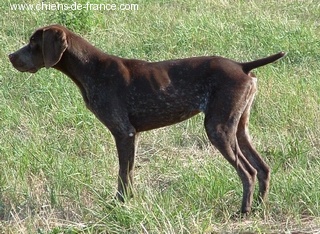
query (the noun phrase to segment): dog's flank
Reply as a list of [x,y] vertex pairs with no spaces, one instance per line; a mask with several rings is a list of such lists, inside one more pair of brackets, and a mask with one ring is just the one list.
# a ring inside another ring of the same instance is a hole
[[232,165],[236,170],[243,184],[243,194],[241,212],[246,213],[251,211],[253,193],[256,175],[259,181],[259,201],[265,200],[269,188],[270,170],[251,142],[248,129],[250,111],[256,90],[256,79],[251,70],[275,61],[285,55],[283,52],[251,62],[241,63],[217,56],[197,57],[157,62],[150,62],[133,59],[126,59],[115,56],[109,55],[96,48],[83,39],[62,26],[53,25],[38,29],[31,37],[29,44],[9,56],[11,62],[15,68],[22,72],[35,72],[44,67],[52,67],[63,72],[73,80],[80,90],[86,105],[111,132],[115,139],[119,161],[119,173],[117,197],[121,200],[131,194],[130,189],[133,182],[133,172],[136,147],[139,132],[170,125],[187,119],[201,112],[205,115],[204,123],[206,132],[210,141]]

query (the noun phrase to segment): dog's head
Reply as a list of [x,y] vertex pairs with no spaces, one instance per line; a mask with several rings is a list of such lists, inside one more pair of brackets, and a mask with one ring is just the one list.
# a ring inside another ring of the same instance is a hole
[[34,73],[43,67],[47,68],[52,67],[57,64],[60,60],[64,52],[68,47],[66,31],[62,26],[57,25],[47,26],[48,27],[41,28],[34,32],[30,39],[28,44],[17,51],[9,55],[9,59],[10,61],[16,69],[22,72],[29,72]]

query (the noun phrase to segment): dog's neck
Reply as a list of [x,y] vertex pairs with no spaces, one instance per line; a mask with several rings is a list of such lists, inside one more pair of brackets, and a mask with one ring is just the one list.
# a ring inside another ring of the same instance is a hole
[[72,34],[67,36],[68,45],[62,56],[60,61],[53,67],[61,71],[67,75],[74,80],[78,80],[80,82],[87,82],[83,80],[83,76],[88,76],[93,75],[95,68],[96,60],[101,58],[105,58],[108,56],[100,50],[92,45],[88,42],[75,34],[71,33]]
[[[97,79],[101,78],[102,73],[101,69],[108,70],[108,68],[113,62],[113,57],[106,54],[83,39],[74,34],[68,38],[68,47],[64,52],[60,60],[53,68],[54,68],[62,72],[71,78],[79,88],[86,102],[88,99],[88,90],[95,84]],[[103,67],[101,67],[101,63],[103,60]],[[97,64],[97,60],[101,61]],[[96,65],[100,64],[100,68]],[[103,79],[108,79],[107,75],[106,77]]]

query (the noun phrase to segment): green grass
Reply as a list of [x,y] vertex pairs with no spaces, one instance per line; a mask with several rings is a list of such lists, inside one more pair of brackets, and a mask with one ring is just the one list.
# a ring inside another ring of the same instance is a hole
[[[319,232],[320,228],[320,123],[320,41],[319,20],[320,6],[317,0],[299,1],[288,0],[278,1],[198,1],[140,0],[132,2],[116,1],[112,3],[139,3],[139,11],[63,11],[59,12],[37,11],[10,11],[9,4],[19,2],[4,0],[0,7],[0,129],[0,233],[208,233],[288,233],[296,231]],[[124,204],[114,203],[113,198],[115,191],[118,166],[114,142],[110,133],[105,128],[85,107],[77,87],[64,75],[52,69],[43,69],[34,75],[16,72],[8,61],[7,55],[24,45],[33,31],[40,26],[55,23],[64,24],[108,53],[129,58],[138,58],[154,61],[200,55],[219,55],[241,61],[246,61],[265,56],[282,50],[288,52],[287,57],[277,63],[260,68],[255,71],[259,79],[259,90],[252,112],[250,128],[254,143],[272,169],[271,186],[268,203],[245,220],[235,220],[230,217],[239,209],[242,192],[242,186],[234,170],[209,143],[203,129],[203,116],[201,115],[177,125],[144,133],[141,137],[135,175],[135,198]],[[93,0],[90,3],[102,3],[105,1]],[[27,3],[39,3],[33,0]]]

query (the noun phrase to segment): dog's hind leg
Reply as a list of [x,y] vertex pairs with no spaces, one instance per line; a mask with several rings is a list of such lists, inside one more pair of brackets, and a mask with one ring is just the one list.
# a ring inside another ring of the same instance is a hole
[[237,129],[242,115],[247,106],[251,96],[250,92],[251,88],[250,80],[244,80],[243,83],[239,83],[232,87],[230,84],[225,88],[214,94],[209,101],[205,114],[205,127],[207,135],[211,142],[221,153],[236,170],[242,182],[243,188],[243,194],[241,210],[240,211],[245,214],[250,212],[252,204],[254,187],[257,171],[243,154],[237,140]]
[[257,171],[257,175],[259,183],[259,199],[261,203],[266,199],[269,188],[270,174],[270,169],[268,165],[264,161],[252,144],[251,141],[248,128],[249,123],[249,119],[251,107],[254,99],[254,94],[257,87],[253,86],[251,97],[240,119],[238,126],[237,133],[237,137],[238,143],[242,152],[246,158],[250,163]]

